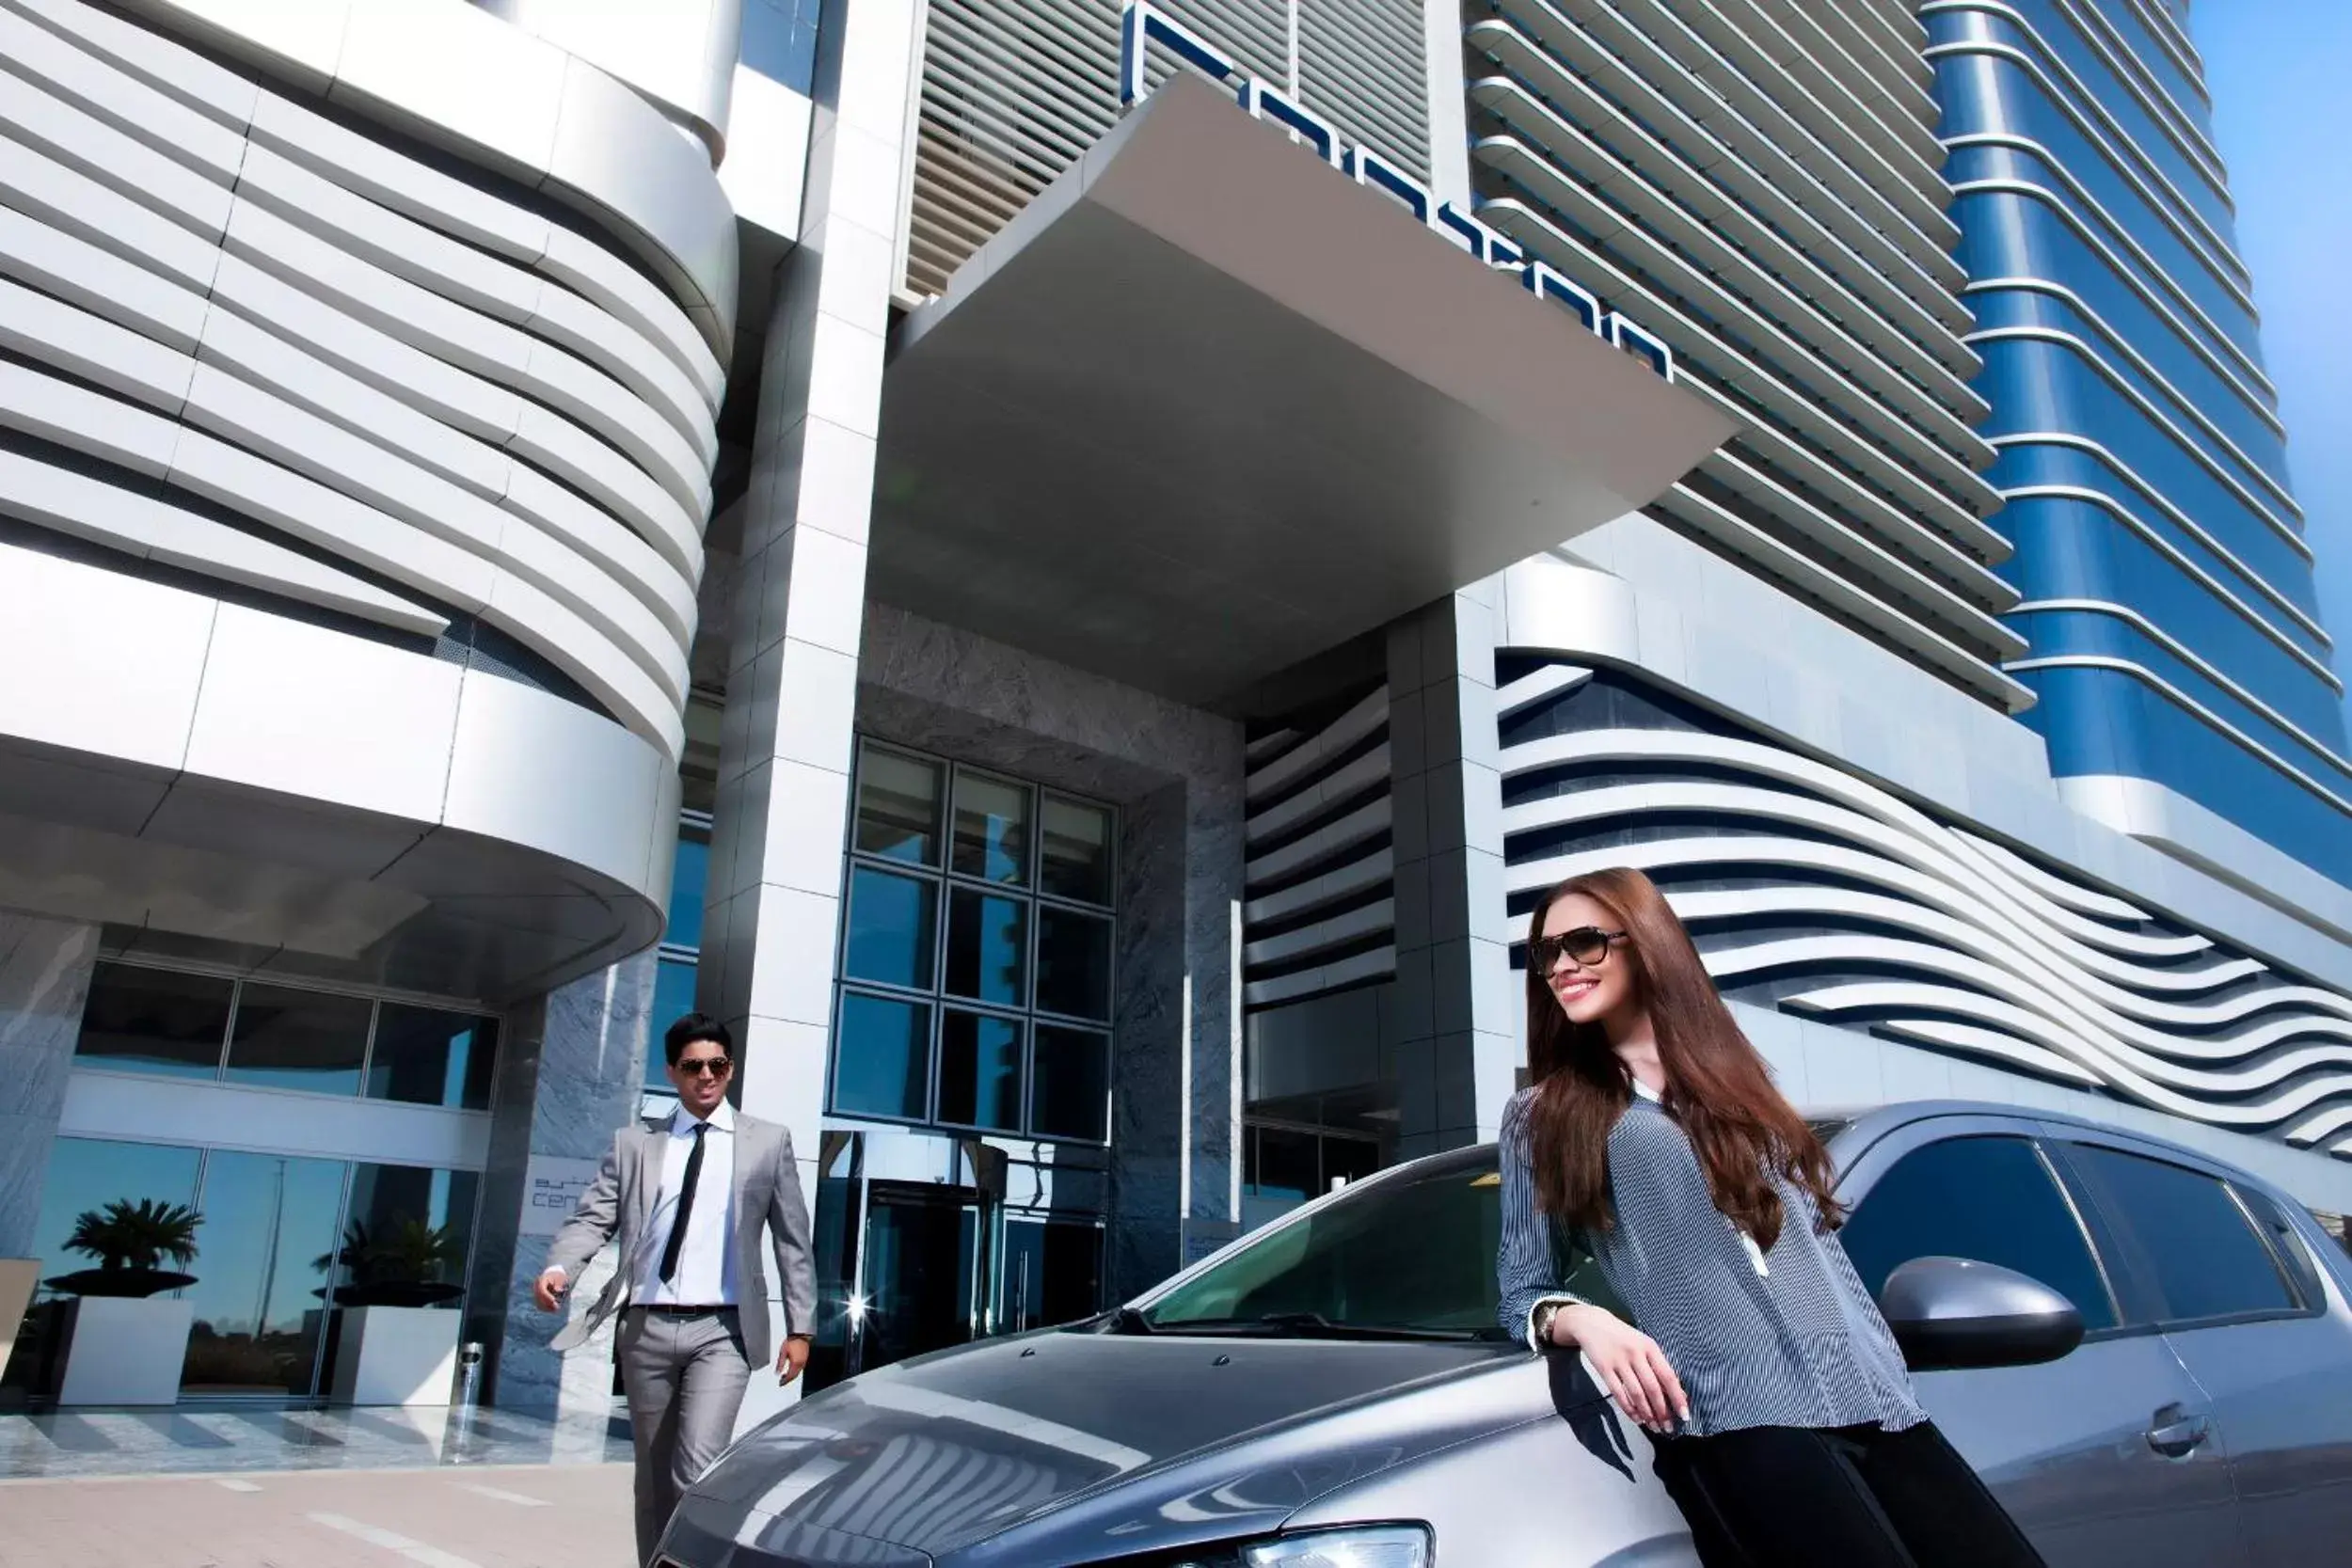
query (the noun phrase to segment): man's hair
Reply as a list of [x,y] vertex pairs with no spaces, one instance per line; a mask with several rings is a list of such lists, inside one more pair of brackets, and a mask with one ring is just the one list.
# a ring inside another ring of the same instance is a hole
[[724,1024],[710,1016],[698,1012],[689,1012],[670,1025],[664,1036],[665,1060],[670,1067],[676,1067],[686,1047],[700,1040],[715,1043],[731,1058],[734,1054],[732,1034]]

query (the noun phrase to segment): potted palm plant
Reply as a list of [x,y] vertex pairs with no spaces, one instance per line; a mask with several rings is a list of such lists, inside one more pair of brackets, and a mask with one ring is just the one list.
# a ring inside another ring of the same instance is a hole
[[460,1315],[445,1308],[464,1294],[457,1278],[467,1259],[465,1238],[453,1227],[397,1212],[373,1228],[358,1219],[349,1224],[341,1249],[317,1260],[317,1267],[339,1266],[344,1280],[326,1293],[338,1308],[333,1333],[331,1393],[338,1402],[358,1404],[448,1404],[454,1375]]
[[65,1316],[56,1397],[60,1404],[153,1405],[176,1401],[192,1318],[192,1302],[169,1293],[197,1282],[183,1268],[195,1260],[203,1215],[186,1204],[142,1198],[118,1199],[77,1215],[65,1250],[96,1259],[97,1266],[49,1277],[44,1284],[70,1299]]

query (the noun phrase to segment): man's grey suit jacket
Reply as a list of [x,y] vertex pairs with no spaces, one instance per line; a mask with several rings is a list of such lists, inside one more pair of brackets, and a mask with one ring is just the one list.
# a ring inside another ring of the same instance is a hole
[[[765,1291],[761,1287],[760,1231],[770,1231],[781,1285],[786,1334],[813,1334],[817,1295],[809,1219],[788,1131],[738,1112],[734,1129],[735,1265],[739,1287],[739,1319],[747,1355],[757,1366],[774,1355]],[[568,1281],[577,1282],[589,1259],[617,1234],[621,1267],[593,1305],[550,1341],[561,1352],[585,1340],[625,1305],[652,1248],[666,1244],[667,1235],[654,1235],[648,1222],[658,1200],[669,1128],[665,1123],[619,1130],[596,1179],[551,1243],[545,1266],[564,1268]]]

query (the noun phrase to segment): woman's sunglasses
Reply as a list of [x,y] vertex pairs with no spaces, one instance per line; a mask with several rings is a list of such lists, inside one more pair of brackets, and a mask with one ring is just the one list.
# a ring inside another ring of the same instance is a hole
[[1530,967],[1538,975],[1550,974],[1563,955],[1584,966],[1597,965],[1605,959],[1613,942],[1624,939],[1628,933],[1586,926],[1561,934],[1534,938],[1529,944]]

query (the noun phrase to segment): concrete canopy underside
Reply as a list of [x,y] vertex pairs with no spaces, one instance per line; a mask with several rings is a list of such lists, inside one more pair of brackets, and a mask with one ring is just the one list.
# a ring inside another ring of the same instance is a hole
[[901,323],[884,381],[868,583],[873,596],[1190,704],[1229,707],[1251,683],[1653,499],[1733,433],[1729,421],[1426,226],[1197,81],[1182,76],[1160,89],[954,275],[947,293]]

